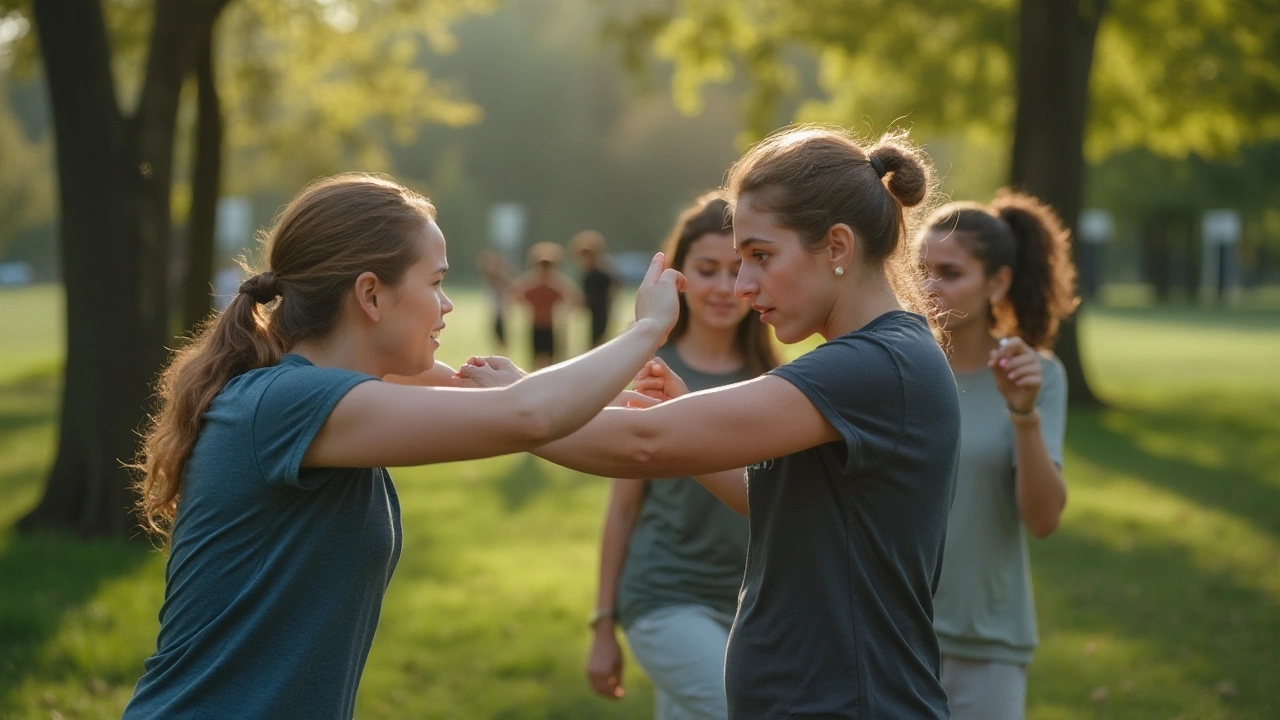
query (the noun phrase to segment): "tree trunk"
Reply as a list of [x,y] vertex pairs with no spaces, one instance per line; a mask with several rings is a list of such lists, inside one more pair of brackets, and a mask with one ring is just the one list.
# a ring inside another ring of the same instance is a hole
[[170,336],[165,280],[169,256],[169,189],[177,98],[183,76],[192,63],[202,27],[210,24],[225,1],[157,1],[145,81],[136,117],[125,119],[116,103],[106,31],[99,0],[34,0],[33,6],[54,121],[59,192],[60,245],[66,293],[67,353],[57,454],[40,503],[17,526],[22,530],[50,527],[72,530],[82,535],[125,536],[135,523],[131,514],[130,475],[122,466],[136,455],[137,430],[145,420],[151,381],[164,356],[164,344]]
[[[1105,9],[1105,0],[1023,0],[1021,6],[1018,56],[1017,103],[1011,177],[1013,185],[1035,195],[1055,207],[1065,224],[1074,231],[1081,211],[1085,167],[1083,149],[1089,78],[1098,26]],[[1072,404],[1101,405],[1086,379],[1079,349],[1077,326],[1075,320],[1062,323],[1056,349],[1066,368],[1069,385],[1069,400]],[[1073,243],[1078,267],[1083,267],[1079,243]]]
[[211,288],[215,247],[216,209],[220,194],[223,124],[214,73],[212,26],[196,61],[197,112],[191,206],[187,236],[187,259],[181,292],[183,299],[182,327],[190,329],[207,316],[213,308]]

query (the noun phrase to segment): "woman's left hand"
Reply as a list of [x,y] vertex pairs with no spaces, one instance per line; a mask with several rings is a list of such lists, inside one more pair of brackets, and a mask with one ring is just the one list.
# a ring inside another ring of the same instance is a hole
[[501,356],[493,356],[477,357],[473,356],[463,365],[458,370],[456,376],[458,386],[487,388],[508,386],[528,375],[509,359]]
[[1004,397],[1008,408],[1013,411],[1021,414],[1030,412],[1035,409],[1035,403],[1043,381],[1040,358],[1037,352],[1019,337],[1003,338],[998,349],[991,351],[988,363],[995,377],[997,388]]

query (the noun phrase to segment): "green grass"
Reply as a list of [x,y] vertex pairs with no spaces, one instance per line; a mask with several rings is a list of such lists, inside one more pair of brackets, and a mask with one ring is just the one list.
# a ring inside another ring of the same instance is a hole
[[[1081,323],[1090,376],[1113,409],[1072,412],[1066,469],[1072,497],[1060,532],[1032,546],[1042,645],[1030,675],[1029,717],[1038,720],[1099,718],[1260,720],[1280,716],[1273,687],[1280,655],[1280,373],[1280,312],[1132,308],[1090,310]],[[357,716],[364,718],[649,718],[652,694],[641,672],[629,665],[627,698],[618,704],[595,699],[586,689],[581,670],[588,639],[584,621],[593,601],[597,541],[606,491],[605,483],[522,456],[395,471],[404,511],[405,551],[385,603],[381,625],[362,683]],[[163,557],[147,548],[45,535],[30,538],[0,529],[0,718],[117,718],[155,640],[156,616],[163,594]],[[35,502],[54,447],[60,343],[60,294],[52,287],[0,291],[0,528],[7,528]],[[442,359],[456,363],[470,352],[490,352],[485,308],[479,292],[462,290],[445,334]],[[522,333],[511,344],[517,361],[528,362]],[[583,321],[569,335],[571,349],[583,347]]]

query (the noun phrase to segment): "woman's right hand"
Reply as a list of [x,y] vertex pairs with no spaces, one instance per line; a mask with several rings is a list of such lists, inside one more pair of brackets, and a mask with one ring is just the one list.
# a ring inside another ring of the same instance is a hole
[[594,633],[594,639],[587,659],[586,670],[589,684],[593,691],[602,696],[611,699],[621,699],[625,693],[622,682],[623,660],[621,648],[616,637],[616,631],[611,627],[602,627]]
[[659,252],[655,255],[637,292],[635,302],[636,321],[652,320],[661,328],[664,336],[673,328],[679,315],[679,305],[678,294],[686,288],[686,278],[674,269],[662,269],[665,261],[663,253]]
[[666,401],[686,394],[688,390],[686,383],[661,359],[655,357],[644,366],[633,382],[633,389],[637,392],[660,401]]

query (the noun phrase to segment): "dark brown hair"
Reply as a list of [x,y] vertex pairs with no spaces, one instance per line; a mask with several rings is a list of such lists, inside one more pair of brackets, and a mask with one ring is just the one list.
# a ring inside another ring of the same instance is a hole
[[1033,196],[1003,189],[989,206],[968,202],[948,204],[936,210],[925,223],[926,231],[941,230],[954,234],[958,242],[983,265],[985,275],[989,277],[1003,267],[1009,267],[1012,273],[1009,292],[990,308],[988,323],[998,334],[1019,336],[1032,347],[1045,350],[1051,346],[1061,321],[1072,314],[1079,303],[1075,290],[1076,270],[1071,259],[1071,238],[1054,210]]
[[[713,191],[702,195],[681,213],[662,247],[668,267],[679,269],[683,267],[692,243],[709,234],[732,234],[733,228],[728,202],[720,192]],[[735,334],[735,348],[744,361],[749,374],[755,376],[777,367],[779,361],[770,335],[755,310],[750,310],[738,324]],[[687,332],[689,325],[689,313],[684,294],[679,294],[680,315],[667,340],[673,343]]]
[[[923,273],[909,228],[914,215],[907,209],[919,206],[932,194],[934,184],[931,163],[903,132],[886,133],[868,150],[846,131],[834,128],[807,126],[783,130],[761,141],[731,168],[726,189],[732,204],[751,192],[755,209],[773,213],[783,226],[795,231],[812,251],[820,250],[832,225],[845,223],[857,234],[865,261],[882,267],[895,294],[907,309],[925,315],[936,329],[935,312],[922,288]],[[876,163],[884,170],[882,177]]]
[[166,545],[179,500],[181,475],[202,427],[204,412],[229,380],[252,369],[276,365],[284,353],[303,340],[324,337],[334,328],[344,297],[360,274],[373,271],[381,281],[394,285],[421,255],[417,239],[427,223],[435,218],[435,208],[424,197],[391,180],[360,174],[346,174],[320,180],[306,187],[282,212],[272,230],[259,236],[267,259],[267,270],[248,279],[224,311],[205,320],[182,349],[178,349],[156,383],[160,410],[153,416],[134,467],[142,474],[136,483],[137,506],[144,528]]

